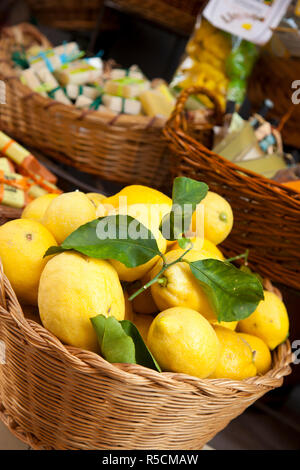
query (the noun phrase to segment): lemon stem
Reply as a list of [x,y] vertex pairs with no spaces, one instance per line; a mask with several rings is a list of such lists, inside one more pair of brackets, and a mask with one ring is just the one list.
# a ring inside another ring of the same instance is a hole
[[166,263],[165,258],[162,254],[161,256],[163,260],[163,266],[162,268],[156,276],[129,297],[129,301],[131,301],[147,289],[153,284],[157,282],[161,284],[165,283],[164,278],[166,277],[162,277],[162,274],[170,267],[181,261],[184,257],[192,248],[193,247],[189,247],[178,259],[168,264]]
[[248,262],[249,250],[247,249],[244,254],[238,255],[237,256],[227,259],[226,258],[226,262],[231,262],[239,259],[243,259],[245,260],[245,264],[246,266]]

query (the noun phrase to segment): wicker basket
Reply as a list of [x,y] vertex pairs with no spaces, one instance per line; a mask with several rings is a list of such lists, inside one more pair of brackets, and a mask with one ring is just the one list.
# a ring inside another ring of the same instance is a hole
[[240,381],[220,379],[201,380],[184,374],[160,373],[137,365],[127,364],[110,364],[97,354],[64,345],[34,320],[25,318],[10,284],[1,271],[0,278],[0,340],[5,350],[5,362],[0,367],[0,418],[17,437],[35,449],[90,449],[190,449],[195,450],[200,449],[218,432],[256,400],[272,389],[281,385],[284,377],[290,373],[290,363],[292,359],[289,342],[280,345],[273,353],[273,367],[267,374]]
[[[0,42],[0,78],[6,82],[6,105],[0,106],[1,128],[10,135],[65,163],[72,165],[83,171],[99,175],[103,179],[120,182],[124,184],[147,184],[156,187],[162,187],[169,183],[172,155],[163,136],[162,130],[166,120],[139,116],[118,115],[112,118],[110,114],[89,110],[78,110],[74,106],[64,105],[33,92],[19,81],[11,62],[11,52],[17,47],[27,46],[33,42],[48,46],[49,42],[37,29],[27,23],[3,30]],[[211,144],[213,123],[221,119],[220,105],[208,90],[206,93],[214,103],[216,110],[206,110],[197,114],[197,121],[190,124],[189,131],[207,145]]]
[[96,26],[100,11],[104,3],[104,0],[86,0],[82,1],[74,0],[25,0],[32,12],[36,17],[40,23],[56,28],[61,28],[67,30],[76,30],[80,29],[85,30],[92,29]]
[[292,83],[300,78],[300,59],[292,58],[283,58],[275,57],[266,53],[261,55],[255,67],[250,80],[248,92],[250,99],[256,110],[260,108],[262,103],[266,97],[272,100],[275,105],[268,115],[276,120],[283,116],[288,116],[292,113],[291,117],[285,124],[282,130],[283,141],[287,144],[300,149],[300,135],[299,131],[300,111],[300,106],[292,103],[292,95],[296,90],[292,88]]
[[208,2],[208,0],[188,0],[190,1],[180,0],[113,0],[108,3],[118,6],[123,10],[135,14],[173,31],[176,31],[182,34],[187,35],[191,34],[193,30],[197,16],[204,8]]
[[187,176],[207,183],[212,191],[219,193],[229,201],[233,209],[235,220],[234,226],[231,234],[224,244],[224,249],[229,256],[250,249],[249,264],[263,276],[291,287],[300,289],[300,193],[250,171],[241,168],[209,150],[186,133],[185,119],[183,111],[185,102],[189,95],[197,92],[199,88],[195,87],[182,92],[175,109],[166,127],[165,134],[171,142],[171,148],[177,156],[177,163],[173,165],[176,176],[181,175]]
[[0,226],[7,222],[11,220],[16,219],[21,217],[22,211],[21,209],[13,208],[6,206],[0,204]]

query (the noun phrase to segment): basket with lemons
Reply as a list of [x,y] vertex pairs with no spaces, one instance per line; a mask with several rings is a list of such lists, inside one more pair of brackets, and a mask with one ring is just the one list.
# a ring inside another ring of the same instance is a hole
[[45,195],[35,200],[27,206],[20,219],[8,222],[0,227],[0,255],[5,272],[22,305],[38,306],[40,320],[44,327],[66,344],[99,353],[111,363],[134,363],[160,371],[168,371],[187,374],[201,378],[223,378],[242,379],[265,373],[272,367],[271,351],[287,338],[289,327],[288,315],[283,303],[274,293],[264,291],[260,279],[249,270],[236,267],[232,262],[239,258],[246,260],[247,253],[226,260],[218,245],[229,235],[233,224],[233,215],[230,205],[224,198],[210,191],[206,184],[184,177],[174,179],[172,199],[157,190],[143,186],[127,186],[114,196],[106,198],[98,194],[85,194],[78,191],[56,195]]

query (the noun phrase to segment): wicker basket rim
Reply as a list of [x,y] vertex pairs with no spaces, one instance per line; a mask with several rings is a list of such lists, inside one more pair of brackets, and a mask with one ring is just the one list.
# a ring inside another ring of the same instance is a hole
[[[29,99],[45,108],[48,108],[51,113],[52,108],[66,114],[75,120],[92,120],[100,121],[104,124],[121,128],[123,127],[133,129],[143,129],[154,128],[163,129],[167,122],[168,118],[161,116],[157,116],[151,117],[143,115],[136,115],[116,114],[114,117],[110,112],[88,109],[81,110],[72,105],[68,105],[43,96],[37,92],[32,91],[29,87],[21,82],[15,71],[11,57],[7,56],[6,59],[2,59],[3,76],[4,80],[17,80],[17,86],[20,91],[21,98],[25,99]],[[52,46],[48,40],[39,30],[29,23],[20,23],[19,25],[5,28],[0,36],[0,40],[14,37],[13,31],[27,32],[31,34],[42,44],[46,44]],[[202,93],[206,95],[212,102],[214,106],[214,110],[207,110],[206,112],[213,115],[215,114],[218,120],[221,113],[221,109],[217,98],[208,90],[203,88]],[[206,123],[201,124],[201,129],[210,129],[213,125]],[[7,74],[3,74],[6,68]]]
[[[256,182],[262,186],[264,190],[267,188],[272,192],[276,191],[280,197],[284,197],[286,202],[291,203],[296,206],[295,210],[300,209],[300,193],[294,189],[254,172],[254,171],[244,168],[207,148],[199,142],[196,142],[194,138],[186,133],[186,129],[187,125],[184,114],[182,110],[188,97],[199,92],[203,87],[193,86],[182,91],[178,99],[173,112],[169,119],[167,121],[163,131],[167,139],[172,146],[174,140],[176,140],[176,132],[179,139],[183,138],[193,146],[196,144],[205,153],[211,158],[213,158],[227,167],[233,169],[243,177],[254,178]],[[186,155],[185,158],[192,166],[196,161],[194,156]]]
[[150,383],[163,388],[191,391],[193,393],[205,389],[207,393],[216,394],[220,389],[224,393],[232,394],[232,390],[248,393],[254,393],[263,388],[269,390],[280,384],[283,377],[289,374],[291,370],[289,365],[292,361],[292,356],[290,344],[288,340],[280,345],[273,353],[273,359],[275,366],[263,376],[258,376],[242,380],[220,379],[202,379],[184,374],[168,372],[158,372],[136,364],[113,364],[108,362],[98,354],[70,346],[63,345],[61,341],[43,327],[34,321],[26,318],[9,281],[3,271],[3,267],[0,260],[0,315],[9,316],[18,326],[22,331],[27,341],[50,354],[58,354],[71,366],[85,373],[95,374],[99,372],[124,383],[133,383],[137,385],[146,385]]

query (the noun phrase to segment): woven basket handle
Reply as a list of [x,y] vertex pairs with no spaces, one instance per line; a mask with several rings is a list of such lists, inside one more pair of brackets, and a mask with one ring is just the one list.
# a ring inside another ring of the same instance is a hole
[[187,100],[190,95],[196,95],[201,94],[209,98],[214,106],[214,116],[216,123],[222,123],[223,112],[219,101],[213,92],[204,87],[195,86],[186,89],[181,92],[178,98],[174,109],[170,117],[165,126],[164,133],[169,137],[175,132],[182,130],[186,133],[187,127],[186,113],[184,111],[185,105]]
[[1,32],[2,37],[13,38],[18,45],[23,45],[25,42],[25,37],[27,36],[32,38],[32,42],[41,46],[48,48],[52,47],[51,43],[37,28],[32,25],[28,23],[21,23],[13,27],[3,28],[2,33]]

